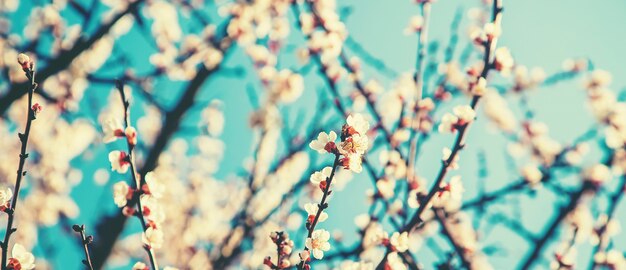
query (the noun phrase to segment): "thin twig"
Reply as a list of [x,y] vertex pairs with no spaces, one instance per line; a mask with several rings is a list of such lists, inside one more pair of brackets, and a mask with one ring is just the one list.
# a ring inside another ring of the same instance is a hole
[[83,247],[85,255],[85,259],[81,261],[89,270],[93,270],[95,268],[93,268],[90,254],[88,245],[89,246],[93,241],[93,237],[91,236],[86,236],[86,229],[84,224],[82,225],[73,225],[72,228],[75,232],[79,233],[81,237],[81,244]]
[[[129,162],[131,175],[135,186],[134,189],[139,191],[143,190],[141,188],[145,183],[144,177],[137,178],[137,172],[135,168],[135,161],[133,152],[135,145],[126,137],[127,146],[128,150],[128,154],[127,158]],[[130,127],[130,119],[129,102],[125,95],[124,88],[122,82],[118,82],[117,85],[124,108],[124,128]],[[144,218],[143,207],[139,196],[136,197],[137,206],[138,210],[137,215],[141,223],[144,233],[149,227]],[[153,249],[146,244],[145,249],[148,254],[152,268],[153,270],[157,270],[159,269]]]
[[[464,149],[466,135],[471,122],[468,122],[459,128],[451,153],[447,160],[443,161],[440,170],[433,186],[425,199],[420,202],[420,206],[415,214],[402,230],[403,231],[411,231],[416,226],[420,225],[423,221],[421,215],[429,206],[431,201],[439,190],[441,184],[460,150]],[[484,64],[483,70],[477,80],[481,78],[486,79],[489,72],[493,67],[491,60],[491,52],[495,49],[497,42],[497,36],[485,42],[484,47],[485,47]],[[498,20],[502,10],[502,0],[495,0],[493,6],[492,22],[496,22]],[[475,110],[481,95],[474,95],[471,102],[470,107]]]
[[[325,188],[323,190],[323,195],[319,204],[318,205],[318,209],[316,214],[312,222],[307,224],[307,231],[308,229],[307,238],[311,238],[314,231],[322,212],[328,207],[328,203],[326,201],[331,192],[330,188],[335,175],[336,171],[339,166],[340,162],[340,154],[335,152],[335,158],[333,163],[332,170],[330,175],[327,179]],[[307,262],[301,259],[301,261],[298,265],[298,269],[303,269]],[[310,249],[307,247],[305,247],[304,251],[308,251]]]
[[0,247],[2,247],[2,257],[1,266],[3,270],[7,269],[8,249],[11,235],[18,229],[13,227],[13,225],[15,214],[22,178],[26,173],[24,169],[25,162],[29,155],[26,151],[31,128],[32,121],[36,119],[35,113],[32,102],[33,94],[38,85],[35,81],[35,74],[32,63],[30,63],[30,68],[24,70],[27,76],[30,81],[30,85],[27,90],[28,96],[28,110],[25,129],[24,133],[17,133],[21,142],[21,149],[19,157],[19,162],[16,179],[14,195],[10,206],[4,210],[8,215],[8,219],[6,227],[4,240],[0,243]]

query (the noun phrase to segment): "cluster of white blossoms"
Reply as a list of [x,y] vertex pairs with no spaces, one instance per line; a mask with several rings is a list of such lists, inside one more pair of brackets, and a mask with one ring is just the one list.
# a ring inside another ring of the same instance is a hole
[[[534,121],[522,123],[524,128],[520,135],[520,143],[523,145],[528,145],[530,149],[530,153],[532,156],[534,161],[544,165],[549,166],[553,164],[558,156],[563,150],[563,145],[559,142],[551,137],[549,136],[548,127],[545,123]],[[516,153],[515,146],[512,146],[513,155],[519,155],[522,153]]]
[[491,88],[485,88],[482,94],[483,106],[483,110],[484,114],[491,122],[494,125],[501,130],[506,133],[513,133],[519,126],[518,122],[506,99],[496,90]]
[[[370,125],[361,114],[348,115],[347,124],[343,126],[340,143],[336,145],[337,135],[334,131],[327,132],[320,132],[316,140],[312,141],[309,145],[311,149],[316,150],[319,154],[330,153],[343,156],[339,160],[341,165],[344,169],[348,169],[359,174],[362,170],[362,157],[369,146],[369,139],[367,135]],[[318,182],[319,176],[324,175],[323,171],[314,174],[311,179],[312,182]]]
[[[113,199],[115,204],[122,209],[123,213],[128,216],[132,216],[142,214],[139,218],[144,219],[146,224],[145,230],[142,236],[143,243],[150,249],[158,249],[162,247],[163,243],[163,233],[161,225],[165,218],[165,213],[157,200],[163,196],[165,187],[151,171],[144,176],[143,182],[138,178],[136,185],[139,187],[136,189],[130,186],[124,181],[120,181],[114,184],[113,189]],[[104,141],[109,144],[119,138],[125,138],[131,152],[137,142],[137,132],[134,127],[128,126],[124,130],[122,124],[113,119],[105,121],[103,126],[104,134]],[[109,159],[112,170],[124,175],[132,164],[131,156],[124,151],[114,150],[109,153]],[[141,209],[136,209],[135,204],[141,207]],[[138,173],[135,177],[141,177]],[[130,173],[137,173],[133,171]]]
[[337,167],[342,167],[347,170],[357,173],[362,172],[362,157],[369,146],[369,141],[367,134],[369,128],[369,124],[360,113],[347,116],[347,122],[342,128],[340,141],[336,143],[337,135],[334,131],[327,132],[320,132],[317,138],[309,143],[309,147],[321,154],[330,153],[335,155],[336,159],[336,163],[331,167],[326,167],[319,171],[313,173],[310,177],[311,183],[319,187],[324,193],[323,205],[317,204],[307,203],[304,207],[307,213],[307,220],[306,225],[308,230],[313,230],[310,237],[306,239],[305,245],[307,249],[299,254],[302,262],[307,262],[312,254],[315,259],[322,259],[325,251],[330,250],[330,233],[324,229],[314,230],[316,224],[324,221],[328,218],[328,214],[323,211],[328,205],[324,201],[327,195],[330,194],[330,185],[334,177]]
[[460,105],[453,108],[453,113],[447,113],[443,115],[441,122],[438,128],[439,132],[444,133],[449,132],[453,132],[459,129],[472,122],[476,115],[475,111],[468,105]]
[[529,71],[528,67],[521,65],[516,65],[514,71],[515,86],[513,88],[514,91],[520,91],[528,89],[532,89],[543,83],[546,77],[545,71],[540,67],[534,67]]
[[403,252],[407,251],[409,248],[409,243],[408,232],[404,232],[400,233],[395,231],[389,239],[389,243],[391,247],[394,251]]
[[275,265],[272,261],[272,258],[269,256],[264,259],[264,264],[272,269],[286,269],[291,266],[291,262],[289,261],[289,257],[293,251],[294,243],[289,237],[288,233],[280,231],[282,232],[273,232],[270,234],[270,238],[275,245],[278,253],[277,259],[277,263]]
[[403,260],[398,253],[399,252],[392,252],[387,255],[385,265],[385,269],[394,270],[407,270],[408,268],[405,264]]
[[300,13],[299,20],[300,30],[307,40],[307,49],[301,49],[298,53],[299,58],[304,62],[308,61],[311,56],[318,60],[328,80],[336,82],[347,74],[349,69],[353,69],[354,73],[350,75],[353,78],[358,76],[357,72],[360,68],[358,61],[349,60],[342,63],[345,60],[338,60],[342,53],[344,43],[347,37],[347,33],[346,28],[336,11],[336,0],[325,0],[323,1],[313,1],[304,3],[310,7],[310,11]]
[[462,200],[462,195],[465,190],[460,176],[453,176],[448,183],[442,183],[439,189],[435,195],[432,201],[432,206],[436,208],[442,208],[448,211],[457,209],[461,206]]
[[500,47],[496,49],[495,53],[495,57],[494,61],[495,69],[500,72],[503,76],[508,76],[511,72],[514,66],[514,61],[508,48],[504,47]]
[[[626,151],[623,146],[626,146],[626,103],[619,101],[615,93],[608,88],[613,78],[609,72],[602,70],[594,70],[589,76],[584,83],[587,92],[588,100],[588,104],[597,121],[604,126],[605,143],[612,151],[613,155],[610,169],[616,174],[624,174],[626,171]],[[584,153],[588,150],[586,147],[580,150]]]
[[596,264],[602,267],[606,267],[606,269],[626,269],[626,259],[622,251],[614,250],[616,249],[612,249],[605,252],[599,252],[594,255],[593,259]]

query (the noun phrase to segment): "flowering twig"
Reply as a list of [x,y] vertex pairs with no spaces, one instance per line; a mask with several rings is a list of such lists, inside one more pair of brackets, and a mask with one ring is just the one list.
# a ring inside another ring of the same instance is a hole
[[26,54],[19,54],[18,61],[22,68],[26,76],[30,81],[30,85],[27,90],[28,98],[28,110],[25,129],[24,133],[20,133],[18,134],[21,144],[21,148],[19,156],[19,162],[15,186],[15,191],[10,205],[3,210],[8,214],[8,217],[4,239],[0,244],[1,249],[2,247],[2,262],[1,260],[2,270],[7,269],[8,249],[11,235],[18,229],[13,227],[14,217],[20,189],[22,177],[26,175],[26,171],[24,171],[25,162],[29,155],[26,151],[31,128],[32,121],[36,119],[36,113],[42,109],[38,104],[32,104],[33,94],[37,86],[35,79],[34,64]]
[[[130,171],[136,190],[141,190],[145,182],[143,177],[138,178],[138,174],[135,168],[135,162],[133,153],[136,142],[132,140],[127,131],[126,133],[126,140],[128,149],[128,153],[125,160],[129,163]],[[129,102],[125,94],[123,85],[120,80],[116,85],[121,97],[124,109],[124,127],[126,131],[129,127],[131,127],[130,123]],[[137,195],[137,211],[136,215],[140,220],[144,233],[148,230],[149,227],[144,218],[144,211],[141,200]],[[159,268],[152,246],[146,245],[144,247],[149,257],[151,265],[153,270],[158,270]]]
[[[306,225],[307,233],[307,238],[311,238],[321,215],[323,210],[329,207],[326,201],[331,192],[330,188],[335,175],[335,173],[340,163],[340,154],[335,152],[335,158],[333,163],[332,170],[326,181],[324,188],[322,189],[323,195],[319,204],[318,205],[318,209],[312,221],[307,221]],[[298,269],[307,269],[308,266],[306,262],[306,258],[301,257],[301,261],[298,266]],[[305,252],[309,252],[309,248],[305,247]]]
[[[192,106],[205,81],[213,74],[221,68],[221,64],[209,69],[202,65],[199,69],[195,76],[187,85],[181,97],[174,107],[165,113],[165,120],[161,129],[152,147],[149,151],[145,162],[139,171],[142,177],[157,166],[158,159],[165,150],[168,143],[180,126],[181,120],[185,114]],[[97,239],[111,239],[107,241],[97,241],[101,244],[94,247],[94,254],[97,254],[95,263],[95,268],[101,268],[107,258],[111,253],[116,240],[122,232],[126,218],[122,213],[118,213],[116,216],[112,217],[99,233],[102,236]],[[226,54],[232,42],[228,36],[216,40],[212,43],[220,44],[220,49]]]
[[[270,237],[273,243],[275,243],[277,247],[277,261],[275,265],[271,260],[271,257],[266,257],[264,260],[264,264],[272,269],[280,270],[281,269],[286,269],[291,266],[289,260],[287,259],[291,253],[293,249],[294,242],[289,239],[288,233],[280,231],[271,233]],[[285,256],[286,258],[282,257]]]
[[81,238],[81,242],[84,249],[85,257],[86,258],[82,260],[82,262],[89,270],[93,270],[93,268],[90,254],[89,250],[89,246],[93,241],[93,236],[89,235],[87,237],[86,232],[85,225],[77,225],[77,224],[72,226],[72,229],[76,232],[80,234]]
[[[459,152],[465,145],[465,137],[471,122],[468,122],[459,127],[457,136],[455,140],[454,145],[448,158],[443,161],[440,170],[433,186],[425,199],[420,202],[420,206],[415,214],[411,219],[404,227],[401,231],[409,231],[423,222],[421,215],[429,206],[431,201],[440,189],[440,186],[450,168],[450,166],[455,160]],[[489,72],[494,66],[491,60],[491,53],[497,45],[497,37],[493,37],[484,42],[485,52],[483,69],[480,75],[477,79],[477,83],[481,79],[485,80]],[[495,0],[493,5],[492,22],[497,23],[499,19],[502,9],[502,0]],[[479,95],[473,95],[470,107],[475,109],[481,96]]]

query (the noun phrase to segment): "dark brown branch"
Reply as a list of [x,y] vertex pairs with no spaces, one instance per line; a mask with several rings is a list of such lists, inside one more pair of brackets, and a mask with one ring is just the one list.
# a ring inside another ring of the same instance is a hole
[[[340,154],[335,152],[335,158],[333,164],[331,173],[327,180],[326,186],[323,190],[323,194],[320,202],[318,205],[318,209],[316,214],[312,222],[310,223],[307,222],[306,227],[308,232],[307,234],[307,238],[311,238],[314,231],[322,212],[328,207],[328,203],[326,201],[331,192],[331,185],[335,175],[336,171],[340,164],[339,162],[340,158]],[[303,269],[307,262],[301,259],[301,261],[298,265],[298,269]],[[305,251],[309,251],[308,247],[305,247]]]
[[26,171],[24,169],[25,162],[29,155],[26,151],[31,128],[32,121],[36,119],[36,117],[32,102],[33,94],[38,85],[35,81],[35,73],[31,62],[29,69],[24,69],[25,73],[29,80],[30,85],[26,91],[22,93],[28,93],[28,103],[26,124],[24,133],[20,133],[18,134],[21,144],[21,148],[19,156],[19,162],[16,179],[14,193],[11,204],[8,208],[4,210],[8,215],[8,219],[5,232],[4,240],[0,244],[1,249],[2,247],[2,255],[1,266],[2,270],[7,269],[8,251],[11,235],[18,229],[13,227],[13,223],[21,185],[22,177],[26,175]]

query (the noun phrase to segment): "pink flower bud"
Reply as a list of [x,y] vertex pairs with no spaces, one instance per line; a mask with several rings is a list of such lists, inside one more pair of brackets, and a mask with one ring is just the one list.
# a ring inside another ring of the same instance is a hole
[[39,103],[35,103],[31,108],[35,116],[43,110],[43,108]]

